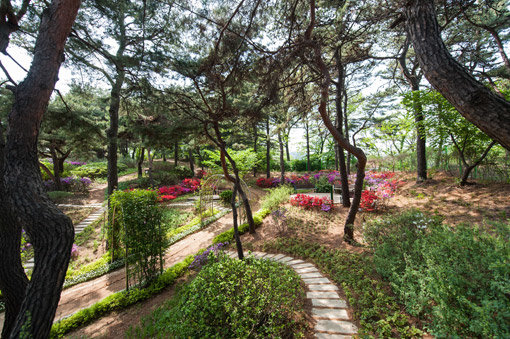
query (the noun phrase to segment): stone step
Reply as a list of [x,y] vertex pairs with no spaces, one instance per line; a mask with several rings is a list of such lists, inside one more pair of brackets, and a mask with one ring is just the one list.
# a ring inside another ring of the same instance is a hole
[[280,261],[279,262],[287,264],[290,261],[294,259],[290,257],[283,257],[279,259],[276,261]]
[[334,319],[343,320],[349,320],[349,317],[346,309],[338,309],[318,308],[314,308],[313,307],[312,312],[313,317],[318,318]]
[[322,274],[318,272],[314,272],[312,273],[298,273],[302,279],[309,278],[323,278]]
[[299,263],[301,264],[296,264],[292,265],[292,268],[297,269],[312,267],[316,267],[313,264],[309,263]]
[[334,292],[307,292],[306,294],[307,298],[312,299],[340,299],[338,293]]
[[307,284],[331,284],[331,281],[327,278],[306,278],[302,280]]
[[298,274],[303,273],[307,273],[318,272],[317,268],[313,267],[307,267],[305,268],[295,269],[295,270]]
[[286,263],[289,265],[292,265],[297,264],[304,263],[304,261],[299,259],[295,259]]
[[342,334],[356,334],[358,329],[355,325],[350,322],[337,320],[318,320],[315,329],[322,332],[330,332]]
[[339,308],[347,308],[347,304],[345,300],[338,298],[340,299],[329,299],[313,298],[312,300],[312,304],[314,307],[318,307]]
[[338,290],[338,287],[336,285],[330,284],[308,284],[307,286],[310,291],[334,291]]
[[323,333],[319,332],[316,334],[316,338],[319,339],[350,339],[353,337],[348,335],[335,334]]

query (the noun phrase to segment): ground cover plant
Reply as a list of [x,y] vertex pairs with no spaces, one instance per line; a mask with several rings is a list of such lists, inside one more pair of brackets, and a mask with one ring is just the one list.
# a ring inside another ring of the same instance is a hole
[[143,320],[140,326],[132,329],[127,333],[127,337],[147,338],[152,337],[200,337],[217,338],[250,337],[257,338],[298,336],[303,329],[301,309],[304,295],[299,276],[289,268],[279,263],[248,257],[244,260],[236,260],[223,255],[215,255],[212,250],[208,255],[208,259],[194,279],[180,290],[177,296]]
[[298,194],[293,197],[290,200],[291,205],[301,207],[307,209],[313,209],[322,211],[326,212],[330,212],[333,208],[333,204],[331,200],[325,197],[315,197],[303,194]]
[[506,337],[510,336],[510,297],[508,293],[510,286],[510,250],[508,246],[510,231],[510,224],[506,222],[499,223],[490,233],[483,231],[478,226],[457,225],[454,229],[442,223],[441,218],[415,210],[410,210],[402,214],[377,219],[365,224],[364,236],[374,252],[374,265],[378,272],[391,283],[393,290],[410,314],[418,316],[426,321],[426,328],[430,333],[439,337]]

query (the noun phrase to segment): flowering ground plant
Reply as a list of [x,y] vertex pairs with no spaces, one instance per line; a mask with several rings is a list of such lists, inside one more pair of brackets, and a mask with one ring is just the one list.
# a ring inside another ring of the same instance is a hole
[[164,201],[168,201],[176,199],[179,196],[197,191],[200,187],[201,183],[199,179],[190,179],[188,178],[183,180],[180,184],[176,185],[159,187],[158,191],[159,201],[163,202]]
[[394,179],[395,173],[393,172],[372,172],[370,171],[365,173],[365,189],[362,193],[360,205],[360,209],[364,211],[374,211],[386,204],[389,199],[395,195],[397,189],[404,182]]
[[333,208],[333,202],[329,199],[325,197],[315,197],[307,195],[302,194],[298,194],[292,197],[290,201],[291,205],[296,206],[302,207],[306,209],[310,209],[319,210],[326,212],[330,212]]

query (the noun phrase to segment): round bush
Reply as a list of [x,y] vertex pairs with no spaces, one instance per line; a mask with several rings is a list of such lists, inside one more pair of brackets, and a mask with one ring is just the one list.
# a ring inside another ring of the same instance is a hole
[[144,320],[144,327],[135,329],[136,334],[144,337],[213,338],[242,338],[295,337],[301,330],[301,324],[296,319],[296,313],[301,310],[304,292],[298,275],[289,268],[279,263],[256,259],[249,257],[242,261],[221,256],[219,260],[209,260],[193,281],[183,287],[175,298],[167,305],[155,311],[150,318]]
[[232,199],[233,192],[230,190],[226,190],[224,191],[223,191],[219,194],[221,201],[225,204],[230,204]]

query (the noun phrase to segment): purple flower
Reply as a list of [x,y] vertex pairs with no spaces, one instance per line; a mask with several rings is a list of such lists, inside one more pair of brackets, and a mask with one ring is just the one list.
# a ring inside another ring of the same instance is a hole
[[331,210],[331,206],[327,204],[322,204],[321,209],[323,211],[327,212]]

